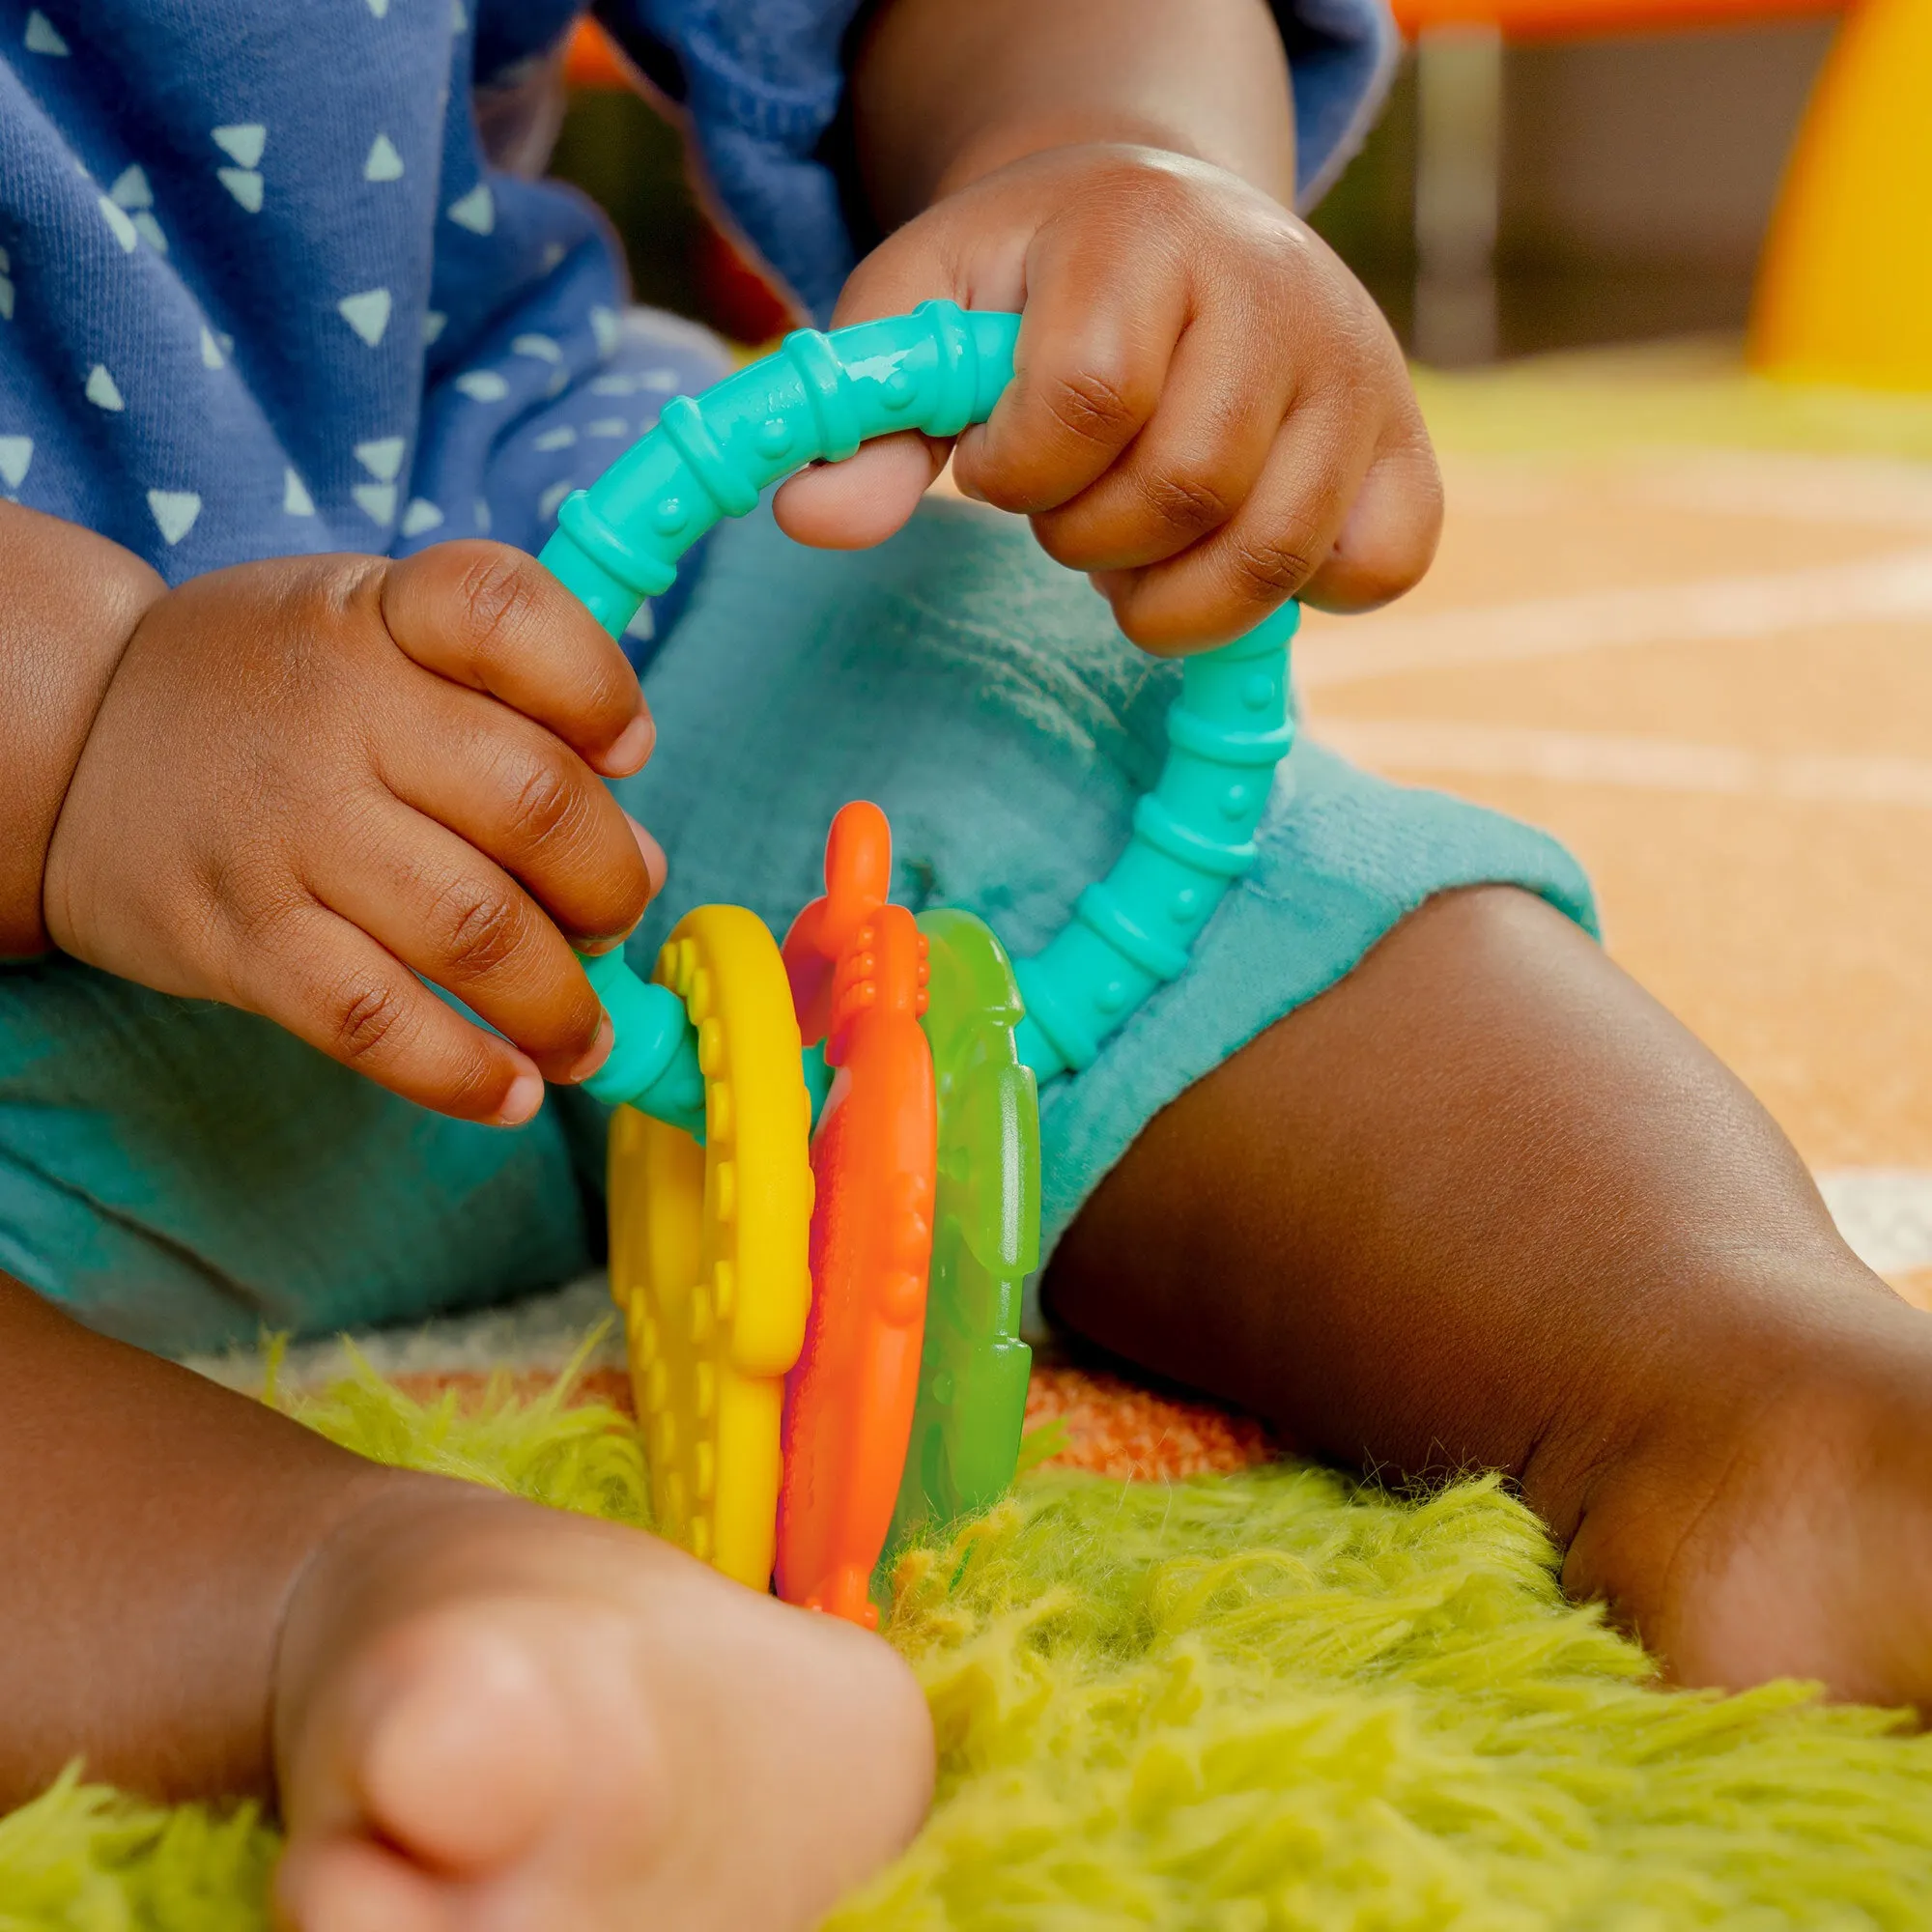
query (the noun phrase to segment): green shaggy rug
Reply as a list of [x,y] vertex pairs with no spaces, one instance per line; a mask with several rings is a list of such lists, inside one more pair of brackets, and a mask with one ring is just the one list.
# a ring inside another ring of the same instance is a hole
[[[1277,1928],[1604,1928],[1922,1927],[1932,1923],[1932,1745],[1888,1713],[1821,1705],[1804,1687],[1782,1684],[1734,1698],[1656,1690],[1643,1653],[1558,1593],[1556,1553],[1531,1515],[1491,1481],[1403,1501],[1297,1463],[1168,1486],[1036,1470],[999,1511],[899,1563],[888,1633],[924,1681],[941,1742],[940,1792],[928,1826],[903,1858],[827,1921],[839,1932],[1149,1926],[1239,1932]],[[78,1770],[0,1824],[0,1932],[251,1932],[262,1926],[276,1836],[251,1809],[155,1808],[85,1781]],[[567,1404],[563,1387],[525,1400],[504,1383],[466,1412],[454,1394],[423,1406],[365,1372],[313,1400],[279,1399],[309,1425],[363,1453],[495,1484],[553,1505],[642,1523],[646,1492],[634,1433],[613,1408]]]

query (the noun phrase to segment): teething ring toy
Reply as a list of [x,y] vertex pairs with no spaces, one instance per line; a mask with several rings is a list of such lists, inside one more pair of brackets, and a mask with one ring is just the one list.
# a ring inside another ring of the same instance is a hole
[[1032,1351],[1018,1336],[1023,1284],[1039,1261],[1039,1132],[1034,1075],[1018,1059],[1014,1034],[1024,1010],[1008,955],[990,929],[970,912],[944,907],[919,915],[918,927],[927,943],[927,996],[923,1023],[932,1053],[938,1106],[937,1181],[931,1259],[918,1400],[889,1542],[895,1545],[995,1502],[1010,1486],[1024,1419]]
[[[779,1547],[778,1495],[787,1493],[781,1568],[786,1589],[864,1621],[870,1613],[862,1577],[883,1536],[882,1492],[901,1535],[994,1499],[1015,1467],[1029,1356],[1017,1334],[1018,1287],[1038,1257],[1038,1151],[1035,1087],[1080,1074],[1141,1005],[1185,971],[1194,946],[1231,887],[1256,861],[1255,835],[1292,744],[1287,659],[1299,610],[1291,602],[1241,639],[1185,659],[1160,781],[1135,807],[1127,849],[1041,952],[1009,967],[994,936],[969,915],[934,909],[914,922],[884,901],[890,872],[833,885],[795,952],[791,990],[771,934],[748,912],[703,907],[681,923],[647,986],[613,953],[584,963],[616,1035],[611,1056],[584,1087],[616,1109],[611,1155],[613,1291],[624,1311],[660,1527],[732,1575],[762,1588]],[[914,312],[824,334],[807,329],[697,398],[673,397],[656,425],[589,490],[567,497],[541,559],[614,638],[674,579],[677,558],[721,519],[750,513],[768,485],[810,462],[843,460],[868,439],[915,428],[944,439],[987,416],[1011,378],[1020,318],[928,301]],[[855,1163],[844,1151],[872,1106],[826,1098],[822,1065],[802,1053],[790,990],[810,1033],[854,1021],[843,992],[864,985],[906,1026],[920,1027],[903,976],[923,940],[929,952],[924,1115],[909,1100],[899,1129],[867,1128],[884,1152]],[[926,1245],[903,1232],[893,1250],[902,1292],[853,1292],[838,1197],[813,1209],[806,1147],[814,1095],[833,1119],[813,1154],[821,1196],[867,1186],[891,1167],[909,1229],[923,1214]],[[826,1363],[865,1359],[864,1323],[889,1304],[903,1313],[892,1370],[864,1378],[863,1420],[809,1394]],[[871,907],[873,966],[842,968],[850,899]],[[798,1364],[810,1312],[814,1353],[795,1383],[788,1469],[781,1445],[781,1381]],[[937,1146],[937,1173],[921,1196],[912,1145]],[[819,1486],[831,1469],[843,1503],[821,1519]],[[753,1221],[760,1290],[748,1293]]]
[[786,1383],[775,1584],[783,1599],[873,1626],[869,1582],[891,1522],[918,1395],[932,1231],[937,1122],[932,1056],[919,1019],[925,1007],[926,945],[909,910],[887,902],[892,835],[878,807],[855,801],[836,814],[826,847],[827,895],[801,911],[782,952],[807,1044],[824,1037],[833,1082],[810,1146],[815,1193],[810,1248],[812,1305],[802,1350]]
[[679,1000],[694,1026],[704,1095],[704,1138],[627,1107],[618,1110],[610,1141],[611,1273],[614,1296],[625,1311],[633,1381],[650,1463],[654,1518],[661,1532],[734,1577],[761,1590],[771,1576],[778,1486],[777,1448],[785,1375],[797,1358],[810,1295],[806,1254],[813,1186],[807,1158],[808,1104],[799,1066],[799,1037],[779,949],[760,921],[742,908],[708,905],[680,921],[658,956],[655,980]]

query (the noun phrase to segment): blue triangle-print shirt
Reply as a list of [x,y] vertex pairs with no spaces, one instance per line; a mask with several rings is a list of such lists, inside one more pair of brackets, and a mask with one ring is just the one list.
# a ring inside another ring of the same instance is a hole
[[[619,257],[600,216],[573,190],[540,181],[551,58],[583,4],[580,0],[0,0],[0,495],[93,528],[143,555],[171,582],[243,559],[340,550],[401,554],[444,537],[487,533],[534,551],[549,533],[561,497],[593,477],[653,421],[668,394],[700,387],[723,370],[719,349],[700,329],[627,307]],[[840,99],[839,46],[860,0],[612,0],[605,16],[682,104],[708,182],[725,209],[813,313],[828,311],[853,257],[833,175],[815,155]],[[1379,0],[1279,0],[1295,83],[1305,192],[1346,158],[1380,91],[1394,44]]]

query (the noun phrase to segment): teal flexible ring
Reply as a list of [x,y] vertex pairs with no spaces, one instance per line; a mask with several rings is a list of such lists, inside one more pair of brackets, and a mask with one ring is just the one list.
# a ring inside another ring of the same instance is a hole
[[723,517],[749,513],[765,488],[810,462],[843,460],[865,440],[912,428],[943,436],[985,417],[1011,377],[1019,317],[1006,313],[962,310],[950,301],[928,301],[913,312],[827,333],[804,329],[788,337],[781,351],[734,373],[696,398],[672,398],[656,424],[589,489],[567,497],[541,559],[613,637],[622,636],[644,597],[669,585],[678,559]]
[[[669,587],[680,557],[724,517],[749,514],[768,486],[811,461],[843,461],[867,440],[914,428],[946,439],[985,418],[1011,379],[1020,317],[928,300],[913,312],[830,332],[795,331],[778,354],[747,366],[696,398],[673,397],[655,425],[592,486],[566,498],[541,560],[612,637],[622,636],[645,599]],[[1161,985],[1179,978],[1226,890],[1255,863],[1254,838],[1293,733],[1288,711],[1288,648],[1300,613],[1292,602],[1244,638],[1185,661],[1180,699],[1168,718],[1169,753],[1156,788],[1137,803],[1128,846],[1106,879],[1083,893],[1067,924],[1037,956],[1015,967],[1029,1013],[1017,1034],[1020,1056],[1041,1082],[1090,1065],[1106,1040]],[[584,1086],[600,1100],[628,1103],[701,1135],[702,1115],[692,1031],[676,997],[637,978],[617,952],[585,963],[617,1038],[609,1061]]]
[[1088,1067],[1106,1041],[1158,987],[1173,980],[1231,886],[1256,863],[1256,833],[1277,782],[1274,770],[1293,746],[1289,706],[1289,649],[1299,621],[1299,607],[1291,601],[1240,639],[1184,660],[1181,697],[1167,716],[1169,753],[1155,789],[1136,803],[1128,846],[1101,885],[1085,889],[1070,921],[1039,953],[1014,965],[1028,1015],[1016,1034],[1019,1056],[1041,1083]]

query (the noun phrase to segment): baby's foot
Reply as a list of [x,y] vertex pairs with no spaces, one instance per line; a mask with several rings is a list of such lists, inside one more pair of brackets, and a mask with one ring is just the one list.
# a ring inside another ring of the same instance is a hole
[[1817,1319],[1740,1342],[1728,1360],[1707,1359],[1701,1378],[1605,1480],[1572,1546],[1564,1579],[1576,1593],[1606,1596],[1681,1683],[1742,1689],[1780,1675],[1821,1681],[1834,1697],[1894,1706],[1911,1704],[1932,1719],[1932,1318],[1885,1294],[1869,1278],[1841,1302],[1818,1303]]
[[289,1844],[277,1887],[284,1919],[304,1932],[599,1932],[599,1928],[802,1928],[907,1841],[929,1801],[933,1747],[924,1704],[907,1669],[878,1638],[752,1593],[641,1534],[427,1481],[365,1510],[317,1559],[292,1605],[277,1677],[276,1746]]

